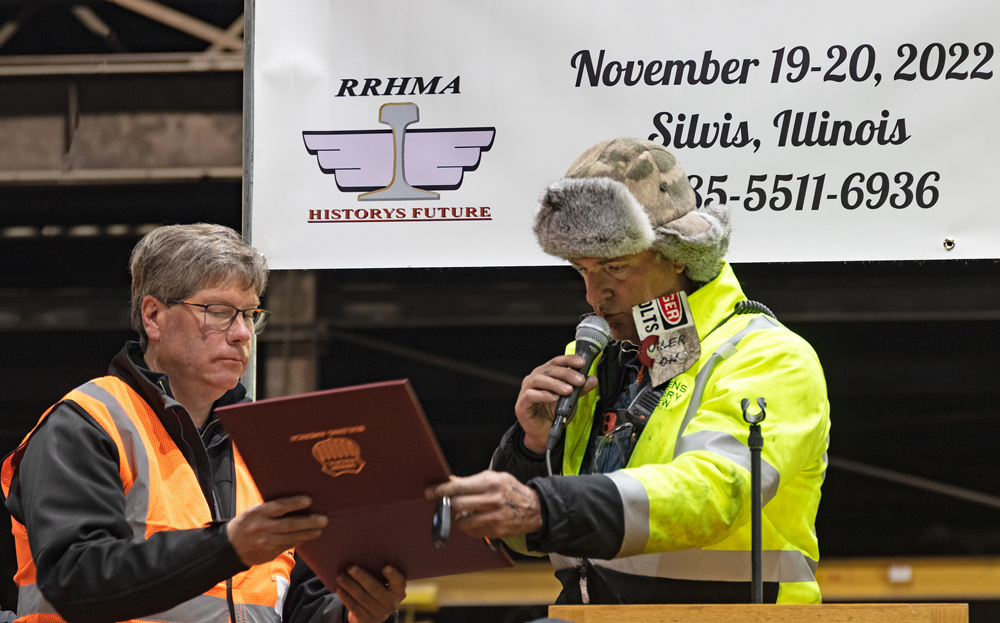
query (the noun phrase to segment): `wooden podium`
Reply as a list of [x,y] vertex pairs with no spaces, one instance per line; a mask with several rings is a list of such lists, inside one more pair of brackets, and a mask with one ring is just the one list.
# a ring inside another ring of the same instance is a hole
[[621,606],[606,605],[584,606],[577,605],[549,606],[549,616],[575,623],[968,623],[968,604],[890,604],[873,604],[775,605],[771,604],[759,605],[748,604],[730,605],[643,605]]

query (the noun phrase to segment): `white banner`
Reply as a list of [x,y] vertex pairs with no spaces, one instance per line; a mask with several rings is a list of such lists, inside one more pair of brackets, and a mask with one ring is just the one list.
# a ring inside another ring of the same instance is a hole
[[732,209],[734,228],[728,259],[739,262],[1000,258],[1000,219],[993,199],[1000,133],[997,44],[1000,4],[975,0],[935,1],[841,0],[836,3],[798,0],[677,2],[660,0],[504,0],[490,3],[461,0],[256,0],[252,201],[253,242],[277,269],[542,265],[562,262],[540,252],[531,230],[537,198],[587,148],[605,138],[631,135],[665,144],[679,159],[702,201],[725,202]]

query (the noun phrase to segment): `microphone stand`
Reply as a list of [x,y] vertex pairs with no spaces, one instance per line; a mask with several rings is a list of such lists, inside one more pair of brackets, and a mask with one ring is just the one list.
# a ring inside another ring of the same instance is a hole
[[741,403],[744,420],[750,424],[748,441],[751,457],[751,499],[752,529],[752,603],[757,604],[763,603],[762,589],[762,527],[761,454],[764,443],[760,425],[766,416],[765,408],[766,404],[764,397],[758,397],[757,403],[761,410],[758,414],[748,414],[749,399],[744,398]]

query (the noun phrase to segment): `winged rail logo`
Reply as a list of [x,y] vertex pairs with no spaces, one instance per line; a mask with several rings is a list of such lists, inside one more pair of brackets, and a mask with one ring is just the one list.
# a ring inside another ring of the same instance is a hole
[[307,152],[316,156],[320,170],[327,174],[334,174],[338,189],[343,192],[359,192],[358,201],[434,200],[441,198],[437,190],[456,190],[462,185],[465,171],[475,171],[480,164],[482,152],[488,151],[492,146],[496,131],[493,127],[424,129],[407,129],[410,125],[419,121],[419,109],[415,103],[387,103],[380,108],[379,121],[392,129],[384,130],[304,131],[303,138]]

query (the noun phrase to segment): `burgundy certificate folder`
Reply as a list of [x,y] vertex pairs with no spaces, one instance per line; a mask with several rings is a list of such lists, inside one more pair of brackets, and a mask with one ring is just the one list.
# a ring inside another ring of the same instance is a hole
[[444,547],[435,548],[432,539],[432,520],[436,502],[424,500],[425,487],[448,480],[449,469],[408,380],[398,380],[272,399],[220,408],[216,412],[245,461],[265,501],[300,494],[309,494],[314,501],[309,511],[327,515],[330,521],[320,538],[305,543],[296,550],[328,588],[335,589],[337,573],[356,563],[380,578],[383,565],[393,565],[411,580],[514,565],[504,551],[492,549],[484,540],[470,537],[454,526]]

